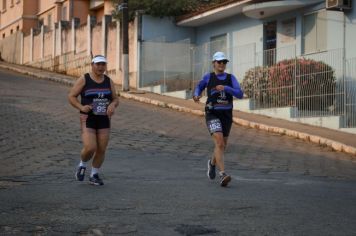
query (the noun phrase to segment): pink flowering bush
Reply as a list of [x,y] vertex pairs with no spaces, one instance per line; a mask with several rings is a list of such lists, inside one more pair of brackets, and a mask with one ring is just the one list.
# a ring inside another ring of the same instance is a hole
[[247,71],[241,85],[244,91],[247,96],[254,99],[256,108],[274,107],[297,106],[299,110],[324,110],[333,104],[335,99],[335,95],[336,81],[333,68],[323,62],[306,59],[291,59],[282,61],[269,67],[256,67]]

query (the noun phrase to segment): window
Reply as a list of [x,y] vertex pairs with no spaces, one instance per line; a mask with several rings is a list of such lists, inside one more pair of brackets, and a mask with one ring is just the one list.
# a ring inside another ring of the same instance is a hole
[[19,31],[19,26],[17,26],[16,29],[16,31]]
[[5,38],[5,33],[3,33],[2,37]]
[[325,10],[313,13],[304,16],[303,23],[303,44],[304,54],[312,53],[317,52],[324,51],[326,50],[327,40],[327,12]]
[[265,66],[270,66],[276,63],[276,55],[277,35],[277,23],[278,22],[274,21],[272,22],[266,22],[264,25],[264,46],[263,61]]
[[13,34],[13,29],[11,29],[10,34]]

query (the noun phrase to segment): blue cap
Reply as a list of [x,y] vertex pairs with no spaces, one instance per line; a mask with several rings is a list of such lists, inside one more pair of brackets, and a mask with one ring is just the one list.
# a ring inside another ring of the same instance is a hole
[[222,61],[224,60],[229,61],[226,57],[224,53],[222,52],[216,52],[213,56],[212,61]]

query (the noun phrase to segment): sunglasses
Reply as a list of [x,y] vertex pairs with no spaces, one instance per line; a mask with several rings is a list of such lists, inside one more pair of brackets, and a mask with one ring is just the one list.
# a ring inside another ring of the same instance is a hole
[[225,65],[229,62],[226,60],[223,60],[219,61],[214,61],[219,64],[224,64]]

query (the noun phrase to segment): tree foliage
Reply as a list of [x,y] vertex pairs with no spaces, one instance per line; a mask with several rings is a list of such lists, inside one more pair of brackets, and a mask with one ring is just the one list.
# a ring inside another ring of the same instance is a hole
[[[200,6],[206,4],[210,4],[215,1],[197,0],[128,0],[129,10],[129,14],[131,19],[133,19],[135,12],[138,11],[145,14],[157,17],[174,17],[185,14],[191,12],[195,10]],[[112,13],[116,18],[120,18],[122,13],[116,11]],[[112,0],[115,6],[116,6],[122,3],[122,0]]]

